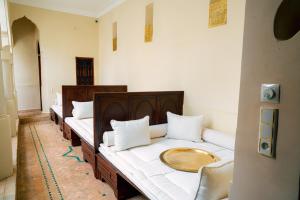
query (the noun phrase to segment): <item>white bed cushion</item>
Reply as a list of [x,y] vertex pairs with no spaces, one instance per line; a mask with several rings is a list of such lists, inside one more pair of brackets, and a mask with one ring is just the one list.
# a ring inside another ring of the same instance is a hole
[[225,198],[228,196],[229,189],[233,176],[233,166],[234,164],[232,160],[225,160],[210,164],[206,166],[199,170],[200,178],[200,182],[199,186],[195,200],[217,200]]
[[218,131],[210,129],[206,129],[203,131],[202,138],[203,140],[210,143],[226,148],[232,150],[234,150],[235,142],[235,137],[232,135],[228,134]]
[[100,145],[99,151],[115,166],[125,175],[151,200],[194,200],[198,189],[200,180],[199,173],[191,173],[178,171],[171,168],[161,162],[159,157],[162,152],[168,149],[182,147],[187,147],[203,149],[203,150],[208,151],[218,156],[221,160],[233,160],[234,156],[234,152],[232,151],[216,145],[204,142],[199,143],[185,140],[170,139],[164,137],[160,138],[151,139],[151,145],[137,147],[122,151],[115,151],[114,146],[108,147],[103,144]]
[[84,119],[78,120],[81,126],[86,130],[93,135],[94,135],[93,119],[94,118],[86,118],[88,119]]
[[168,126],[168,130],[167,137],[169,138],[183,140],[187,140],[196,142],[200,142],[201,140],[201,135],[203,120],[203,116],[182,116],[174,114],[170,112],[167,112]]
[[61,106],[62,106],[62,94],[60,93],[56,93],[56,102],[55,100],[56,105]]
[[82,102],[72,101],[73,107],[74,107],[72,112],[73,116],[77,119],[80,119],[93,118],[93,101],[86,102]]
[[149,121],[149,116],[147,116],[143,118],[138,120],[124,121],[119,121],[113,120],[111,121],[111,125],[114,131],[115,137],[114,136],[115,144],[115,149],[118,151],[126,150],[126,149],[139,146],[150,144],[150,140]]
[[61,118],[63,117],[62,112],[62,106],[56,105],[52,105],[51,107],[54,112]]
[[73,117],[68,117],[66,118],[65,119],[65,123],[69,125],[72,129],[76,131],[80,138],[84,139],[86,142],[92,146],[94,146],[94,139],[93,122],[93,118],[83,119],[80,120]]

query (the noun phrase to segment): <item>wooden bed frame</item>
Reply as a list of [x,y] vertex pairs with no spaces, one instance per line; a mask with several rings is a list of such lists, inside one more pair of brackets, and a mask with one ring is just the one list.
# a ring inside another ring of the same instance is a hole
[[[72,112],[73,108],[72,101],[78,101],[82,102],[87,101],[92,101],[95,93],[104,93],[109,92],[107,93],[122,92],[127,92],[127,85],[111,85],[89,86],[85,86],[62,86],[63,106],[63,121],[67,117],[73,117]],[[92,165],[94,172],[96,178],[95,166],[94,168],[95,158],[95,154],[90,152],[94,152],[94,147],[82,138],[80,136],[78,133],[65,123],[63,123],[63,137],[71,141],[71,146],[80,146],[81,144],[83,155],[84,160]]]
[[[78,101],[82,102],[87,101],[92,101],[94,96],[94,93],[99,92],[126,92],[127,90],[127,86],[123,85],[105,85],[85,86],[83,85],[79,86],[75,86],[65,85],[67,86],[62,86],[63,108],[63,118],[62,120],[64,121],[66,117],[72,117],[72,112],[73,108],[72,101]],[[63,123],[63,134],[64,138],[71,140],[72,146],[76,146],[80,145],[80,138],[76,137],[77,135],[68,125]]]
[[55,124],[59,125],[61,131],[63,131],[63,120],[51,107],[50,110],[50,119],[55,122]]
[[55,117],[55,113],[53,109],[51,108],[50,107],[49,112],[51,121],[54,121],[56,124]]
[[[148,115],[150,118],[150,125],[166,123],[167,119],[166,112],[169,111],[177,114],[182,115],[184,95],[184,91],[168,91],[164,92],[140,92],[118,93],[111,94],[107,93],[96,93],[94,99],[94,154],[96,155],[93,160],[94,164],[95,174],[97,178],[109,184],[113,190],[117,199],[125,199],[133,196],[138,193],[142,193],[137,186],[133,184],[130,180],[101,154],[98,150],[100,144],[103,143],[103,135],[105,131],[110,131],[112,130],[110,122],[113,119],[122,121],[138,119]],[[82,148],[85,152],[86,149]]]

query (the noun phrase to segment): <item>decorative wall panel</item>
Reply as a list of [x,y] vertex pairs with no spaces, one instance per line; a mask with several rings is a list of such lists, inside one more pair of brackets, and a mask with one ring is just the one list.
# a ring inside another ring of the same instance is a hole
[[227,24],[227,0],[210,0],[209,9],[209,28],[210,28],[222,25]]
[[152,3],[148,5],[147,4],[146,9],[145,26],[145,42],[152,42],[153,34],[153,3]]
[[113,45],[113,51],[117,51],[117,22],[114,22],[113,25],[112,30],[113,28],[112,34],[113,32],[113,43],[112,41]]

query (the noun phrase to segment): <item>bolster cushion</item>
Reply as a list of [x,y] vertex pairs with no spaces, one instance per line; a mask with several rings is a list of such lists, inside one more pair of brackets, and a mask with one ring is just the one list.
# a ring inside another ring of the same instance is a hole
[[232,150],[234,150],[235,142],[235,137],[232,135],[218,131],[210,129],[206,129],[203,131],[202,138],[202,139],[206,142],[214,144],[218,146],[219,146]]
[[219,200],[227,197],[230,187],[233,176],[233,168],[234,164],[232,160],[224,160],[214,163],[212,163],[206,166],[199,170],[200,178],[200,182],[198,190],[196,195],[195,200]]
[[114,131],[106,131],[105,133],[104,131],[103,138],[103,144],[108,147],[110,146],[114,146]]

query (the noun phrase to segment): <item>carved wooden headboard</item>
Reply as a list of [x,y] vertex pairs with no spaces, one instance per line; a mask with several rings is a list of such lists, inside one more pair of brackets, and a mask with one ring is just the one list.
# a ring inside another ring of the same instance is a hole
[[103,142],[103,132],[112,130],[110,123],[112,119],[123,121],[143,118],[144,116],[149,115],[150,117],[150,125],[161,124],[167,122],[166,112],[169,111],[181,115],[183,111],[183,107],[184,91],[165,91],[163,92],[140,92],[118,93],[95,93],[94,98],[94,146],[96,151],[98,151],[99,144]]
[[67,85],[69,86],[64,85],[66,86],[62,86],[63,109],[63,120],[67,117],[71,117],[72,115],[72,110],[73,108],[72,101],[77,101],[81,102],[88,101],[92,101],[94,96],[94,93],[99,92],[127,92],[127,86],[123,85],[105,85],[85,86],[84,85],[78,86],[73,86]]

